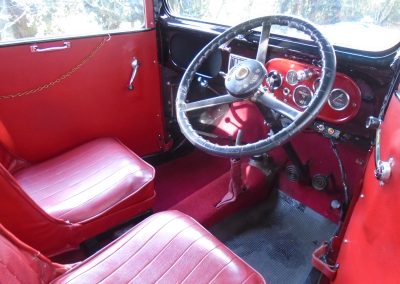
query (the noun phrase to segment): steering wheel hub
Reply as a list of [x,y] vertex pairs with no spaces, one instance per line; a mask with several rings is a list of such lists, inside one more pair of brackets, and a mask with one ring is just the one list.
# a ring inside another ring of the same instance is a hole
[[242,80],[246,78],[246,76],[247,78],[250,72],[248,68],[243,66],[240,66],[242,67],[236,69],[235,75],[235,79],[238,80]]
[[267,74],[267,70],[265,68],[263,64],[256,60],[248,59],[236,65],[230,69],[227,76],[225,80],[225,85],[227,90],[232,96],[240,98],[245,98],[249,97],[255,93],[264,80]]

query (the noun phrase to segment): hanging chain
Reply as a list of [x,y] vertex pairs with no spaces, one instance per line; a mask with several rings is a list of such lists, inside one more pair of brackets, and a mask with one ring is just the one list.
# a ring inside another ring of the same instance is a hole
[[99,44],[99,45],[92,50],[89,55],[85,57],[82,61],[67,72],[61,75],[61,76],[54,80],[50,82],[30,90],[24,91],[9,95],[0,96],[0,100],[7,99],[11,99],[24,96],[31,95],[39,93],[44,90],[48,89],[60,83],[75,73],[82,67],[91,59],[92,59],[103,46],[106,42],[110,40],[110,36],[108,36],[103,39]]

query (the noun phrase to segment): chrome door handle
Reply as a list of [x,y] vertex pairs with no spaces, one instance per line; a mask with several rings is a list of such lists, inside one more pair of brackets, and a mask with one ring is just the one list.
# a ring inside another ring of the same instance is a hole
[[140,64],[137,58],[134,57],[131,63],[132,70],[132,74],[130,79],[129,81],[128,88],[129,90],[133,90],[134,88],[134,80],[136,76],[138,68],[139,68]]
[[30,46],[31,52],[46,52],[62,50],[70,48],[71,45],[70,42],[64,42],[62,46],[58,46],[45,48],[40,48],[36,45],[34,45]]
[[381,158],[381,129],[380,127],[376,130],[375,151],[375,168],[376,166],[374,173],[376,178],[380,181],[380,185],[383,186],[389,179],[391,175],[392,169],[394,162],[393,158],[389,158],[388,161],[382,161]]
[[374,173],[376,178],[380,181],[380,185],[382,186],[389,180],[394,162],[393,158],[390,157],[388,161],[381,161],[381,128],[382,120],[371,116],[367,118],[366,127],[368,129],[372,129],[376,130],[375,147],[375,169]]

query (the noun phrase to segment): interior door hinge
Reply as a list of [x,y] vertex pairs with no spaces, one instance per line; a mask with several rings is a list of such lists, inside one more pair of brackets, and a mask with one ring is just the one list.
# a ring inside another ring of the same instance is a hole
[[163,152],[167,152],[168,151],[172,148],[173,144],[173,140],[171,136],[171,135],[168,134],[167,137],[165,137],[161,134],[158,134],[157,136],[158,146],[159,144],[159,149],[163,151]]

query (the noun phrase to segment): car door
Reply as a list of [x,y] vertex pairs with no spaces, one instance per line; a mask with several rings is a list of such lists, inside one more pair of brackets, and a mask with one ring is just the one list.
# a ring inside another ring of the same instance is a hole
[[398,214],[400,206],[400,168],[398,162],[400,155],[399,149],[400,143],[400,132],[398,124],[400,117],[400,102],[399,97],[400,87],[391,99],[381,127],[381,135],[378,143],[381,147],[375,147],[375,151],[379,151],[382,161],[390,162],[390,169],[388,177],[385,182],[381,182],[375,178],[376,163],[372,154],[367,167],[363,187],[349,222],[343,241],[341,245],[337,262],[340,266],[334,283],[398,283],[400,276],[399,266],[400,248],[400,225],[398,221]]
[[[32,162],[43,160],[94,138],[107,136],[116,137],[140,155],[148,155],[162,150],[164,138],[164,129],[161,102],[159,66],[157,56],[157,46],[152,1],[143,0],[125,1],[39,1],[5,0],[1,6],[0,29],[0,140],[9,150]],[[128,86],[133,72],[136,72],[132,86]]]

